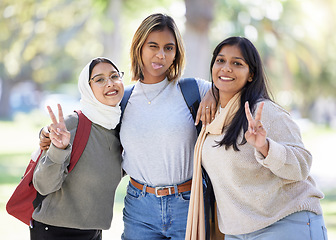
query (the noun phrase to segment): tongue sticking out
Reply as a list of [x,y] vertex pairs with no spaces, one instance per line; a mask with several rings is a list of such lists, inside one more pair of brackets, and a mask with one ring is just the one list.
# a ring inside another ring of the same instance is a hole
[[152,67],[155,69],[158,69],[163,67],[163,65],[161,64],[156,63],[152,63]]

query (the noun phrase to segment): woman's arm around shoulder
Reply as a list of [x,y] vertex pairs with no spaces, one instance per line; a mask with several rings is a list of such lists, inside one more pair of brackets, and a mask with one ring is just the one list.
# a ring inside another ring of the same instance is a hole
[[195,121],[195,125],[199,125],[198,124],[201,120],[203,125],[211,123],[215,116],[215,115],[217,108],[216,100],[212,91],[211,84],[212,86],[211,82],[201,79],[196,78],[196,81],[198,85],[201,98],[201,102],[198,109],[197,114]]

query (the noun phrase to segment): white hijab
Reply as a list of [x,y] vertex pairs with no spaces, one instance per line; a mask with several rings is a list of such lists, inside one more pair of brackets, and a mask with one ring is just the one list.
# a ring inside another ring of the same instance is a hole
[[115,107],[106,105],[98,101],[95,97],[89,84],[89,80],[90,78],[89,73],[89,69],[92,59],[84,68],[81,72],[79,76],[78,83],[78,88],[80,92],[81,96],[80,103],[83,114],[90,120],[94,123],[98,124],[107,129],[114,129],[119,122],[121,113],[119,103]]

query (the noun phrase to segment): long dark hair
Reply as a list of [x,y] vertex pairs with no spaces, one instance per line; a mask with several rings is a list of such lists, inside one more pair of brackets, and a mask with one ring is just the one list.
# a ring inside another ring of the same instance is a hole
[[238,145],[242,145],[246,143],[245,136],[240,143],[237,143],[238,137],[241,131],[246,132],[248,128],[248,122],[245,113],[244,103],[248,100],[252,114],[254,113],[256,105],[258,102],[264,99],[268,99],[272,101],[268,89],[267,79],[259,53],[253,44],[247,38],[241,37],[231,37],[224,40],[220,43],[214,49],[210,67],[210,71],[212,82],[212,89],[216,99],[217,105],[219,101],[219,90],[214,84],[212,77],[212,69],[217,56],[223,47],[227,45],[232,46],[238,46],[245,61],[248,65],[250,74],[253,77],[251,82],[248,81],[241,91],[240,107],[232,121],[227,127],[226,132],[222,140],[217,142],[217,146],[222,146],[224,145],[227,150],[231,145],[235,151],[239,151]]

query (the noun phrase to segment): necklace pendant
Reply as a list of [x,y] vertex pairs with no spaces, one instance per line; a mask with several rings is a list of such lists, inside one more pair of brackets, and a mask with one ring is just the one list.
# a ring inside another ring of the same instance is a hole
[[147,96],[145,92],[141,83],[140,84],[141,89],[142,87],[142,91],[145,97],[148,101],[148,105],[149,105],[151,104],[151,100],[152,101],[162,93],[166,88],[169,84],[169,82],[167,82],[167,83],[154,97],[150,100]]

